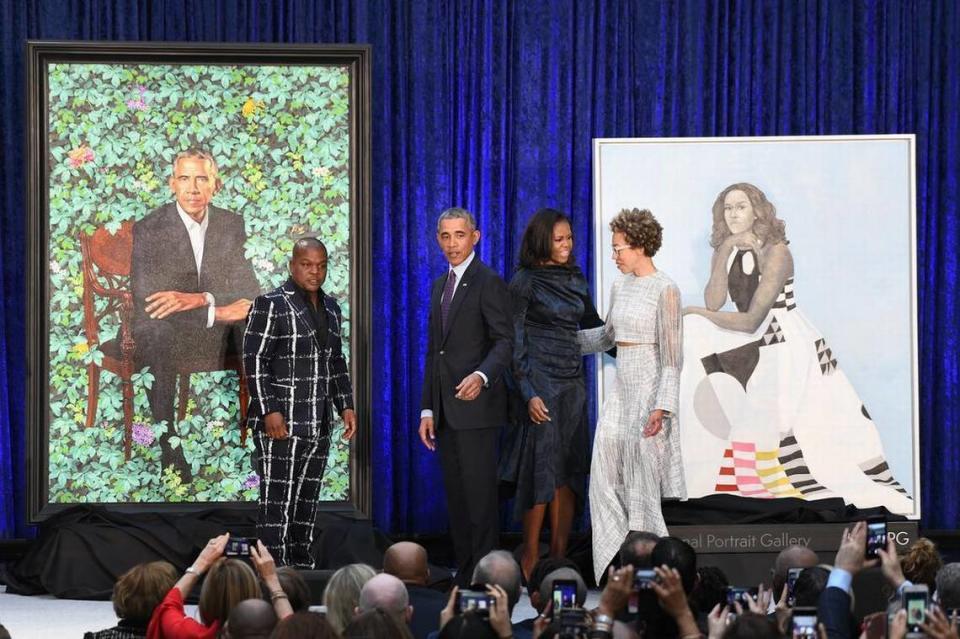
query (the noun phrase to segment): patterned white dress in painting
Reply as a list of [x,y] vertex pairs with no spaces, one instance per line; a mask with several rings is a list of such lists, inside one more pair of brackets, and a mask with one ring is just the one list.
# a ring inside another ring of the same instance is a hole
[[[796,498],[808,500],[840,497],[860,508],[883,506],[895,513],[911,514],[914,504],[909,494],[891,474],[876,425],[823,334],[801,313],[794,296],[794,279],[789,278],[757,330],[752,333],[723,329],[702,316],[691,314],[684,317],[684,351],[687,365],[682,372],[680,404],[684,419],[683,443],[686,483],[690,497],[721,494],[758,498]],[[762,277],[756,252],[741,249],[728,258],[728,294],[740,312],[745,312]]]
[[[682,365],[682,309],[679,289],[669,277],[659,271],[647,276],[625,275],[613,284],[605,326],[578,332],[583,353],[602,352],[620,341],[639,345],[618,347],[616,379],[612,389],[608,390],[601,410],[594,441],[589,488],[595,578],[599,580],[629,531],[647,531],[661,535],[668,534],[661,510],[661,498],[685,498],[678,417],[680,372]],[[644,437],[642,432],[652,410],[661,409],[671,414],[663,419],[663,429],[656,436]]]

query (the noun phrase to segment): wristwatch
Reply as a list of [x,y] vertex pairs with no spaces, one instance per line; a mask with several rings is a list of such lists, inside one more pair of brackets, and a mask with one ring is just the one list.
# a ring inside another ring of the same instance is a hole
[[187,567],[185,571],[187,573],[193,574],[197,576],[201,576],[201,572],[196,569],[192,564],[191,566]]

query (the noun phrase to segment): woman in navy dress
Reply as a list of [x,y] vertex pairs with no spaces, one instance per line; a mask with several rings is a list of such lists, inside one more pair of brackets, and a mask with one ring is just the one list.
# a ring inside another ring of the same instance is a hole
[[524,549],[520,564],[524,577],[528,577],[539,557],[540,533],[548,513],[551,532],[550,556],[564,557],[574,516],[583,507],[586,481],[590,465],[590,438],[586,410],[586,395],[583,360],[577,338],[578,329],[602,325],[591,299],[586,278],[572,259],[573,239],[569,217],[553,209],[541,209],[530,220],[521,241],[519,268],[510,283],[514,325],[513,374],[519,406],[511,430],[512,439],[505,448],[502,479],[516,485],[515,516],[523,521]]

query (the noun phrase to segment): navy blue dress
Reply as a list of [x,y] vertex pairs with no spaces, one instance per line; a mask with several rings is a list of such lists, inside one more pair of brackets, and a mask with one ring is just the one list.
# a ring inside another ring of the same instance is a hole
[[[514,514],[519,520],[525,511],[536,505],[553,501],[555,489],[568,485],[576,496],[577,512],[581,511],[584,503],[586,479],[590,466],[590,437],[587,417],[584,366],[577,338],[577,330],[602,325],[590,296],[586,279],[578,267],[543,266],[532,268],[520,268],[510,282],[514,326],[512,419],[505,438],[501,461],[501,481],[515,492]],[[550,421],[540,424],[531,423],[526,405],[532,397],[540,397],[549,411]]]

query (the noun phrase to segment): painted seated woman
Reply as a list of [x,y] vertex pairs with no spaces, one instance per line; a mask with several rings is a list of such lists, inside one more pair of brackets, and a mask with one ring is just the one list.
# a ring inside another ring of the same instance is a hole
[[[827,340],[803,314],[794,292],[794,263],[782,221],[762,191],[752,184],[738,183],[724,189],[713,204],[712,256],[710,277],[704,293],[705,307],[684,308],[684,367],[681,383],[680,412],[684,415],[683,442],[687,485],[690,496],[722,493],[753,497],[796,497],[806,499],[838,497],[861,508],[883,506],[896,513],[912,512],[912,499],[891,474],[876,427]],[[729,299],[735,308],[721,311]]]

